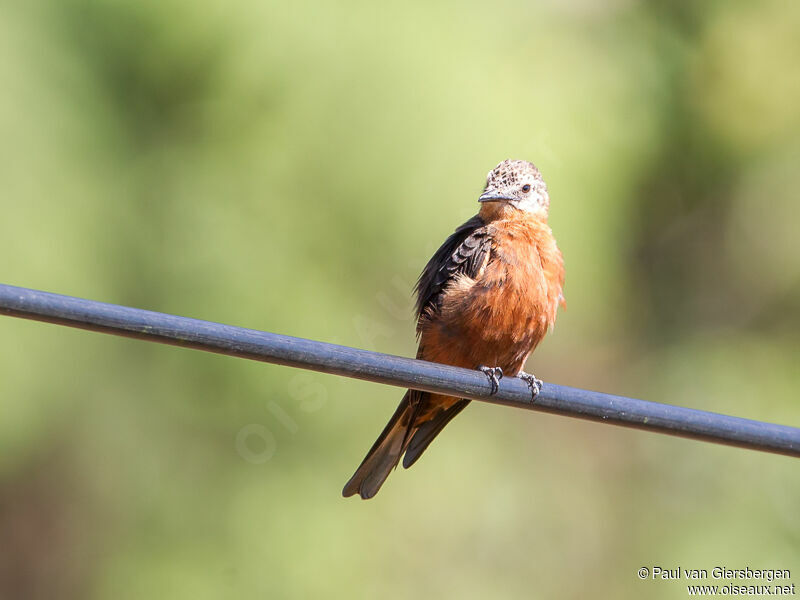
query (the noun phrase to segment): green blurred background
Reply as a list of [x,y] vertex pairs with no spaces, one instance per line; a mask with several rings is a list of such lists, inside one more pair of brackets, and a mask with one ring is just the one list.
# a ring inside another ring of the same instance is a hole
[[[410,290],[426,259],[452,230],[474,213],[485,173],[503,158],[529,158],[541,168],[552,194],[551,222],[566,259],[568,309],[528,366],[548,381],[800,426],[800,240],[798,229],[800,170],[800,4],[788,2],[597,2],[410,3],[186,0],[9,0],[0,4],[0,242],[1,282],[410,356],[415,352]],[[0,598],[487,598],[682,598],[682,583],[638,580],[639,566],[800,568],[800,475],[792,459],[473,403],[413,470],[396,472],[374,501],[343,500],[339,493],[403,394],[395,388],[2,317],[0,334]]]

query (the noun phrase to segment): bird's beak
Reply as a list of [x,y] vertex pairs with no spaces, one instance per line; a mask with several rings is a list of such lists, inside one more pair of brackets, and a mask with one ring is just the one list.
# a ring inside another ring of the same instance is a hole
[[479,197],[478,202],[489,202],[502,201],[509,202],[513,200],[511,197],[504,195],[492,190],[488,190]]

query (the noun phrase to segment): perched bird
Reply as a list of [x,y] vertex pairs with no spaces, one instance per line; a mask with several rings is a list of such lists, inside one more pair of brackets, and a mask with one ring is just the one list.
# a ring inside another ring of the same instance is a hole
[[[499,377],[510,374],[525,379],[535,399],[542,382],[522,371],[525,361],[555,322],[558,305],[566,306],[563,295],[564,271],[562,255],[548,225],[549,197],[541,173],[532,163],[520,160],[504,160],[488,173],[486,185],[478,200],[482,204],[479,213],[461,226],[447,239],[426,265],[416,285],[417,335],[419,339],[418,359],[484,371],[496,394]],[[448,422],[467,406],[470,400],[408,389],[393,416],[343,490],[344,497],[358,494],[365,499],[373,497],[404,454],[403,465],[406,469],[414,463]]]

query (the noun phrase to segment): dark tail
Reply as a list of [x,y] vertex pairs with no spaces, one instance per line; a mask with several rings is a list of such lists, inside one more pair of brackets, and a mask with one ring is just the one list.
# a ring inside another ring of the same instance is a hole
[[375,496],[393,468],[398,464],[401,456],[405,453],[403,465],[407,469],[418,459],[432,441],[450,420],[456,416],[471,401],[462,399],[447,409],[425,417],[426,421],[420,422],[416,417],[426,412],[430,394],[409,389],[392,417],[354,474],[344,487],[343,496],[348,497],[358,493],[364,500]]
[[412,407],[412,396],[423,396],[421,392],[409,390],[406,394],[388,423],[351,478],[343,488],[343,496],[348,497],[358,493],[364,499],[372,498],[379,490],[391,471],[398,463],[410,439],[410,428],[413,418],[414,409],[422,398],[416,397]]
[[403,467],[408,468],[413,465],[427,448],[433,440],[452,419],[464,409],[470,402],[470,400],[462,399],[447,409],[436,414],[430,419],[420,425],[414,433],[407,446],[403,460]]

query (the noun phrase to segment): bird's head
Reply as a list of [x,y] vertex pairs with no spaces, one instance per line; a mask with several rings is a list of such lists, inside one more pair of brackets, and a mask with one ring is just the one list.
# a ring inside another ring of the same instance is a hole
[[522,160],[504,160],[488,173],[486,185],[482,194],[479,198],[479,202],[493,205],[497,204],[500,211],[485,207],[494,212],[504,212],[503,205],[539,216],[546,221],[549,208],[549,197],[546,185],[538,169],[532,163]]

